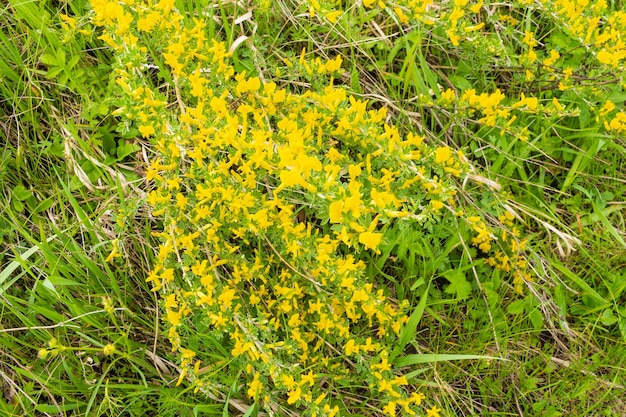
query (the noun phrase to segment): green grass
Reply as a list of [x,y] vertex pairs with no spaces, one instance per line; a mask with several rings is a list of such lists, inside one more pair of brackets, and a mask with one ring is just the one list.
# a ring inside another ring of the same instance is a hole
[[[599,99],[586,90],[561,95],[554,88],[536,94],[547,101],[558,95],[566,103],[582,107],[583,115],[539,120],[540,116],[524,114],[520,126],[531,126],[529,142],[500,136],[495,130],[440,104],[440,89],[491,91],[498,87],[512,96],[539,86],[524,82],[521,64],[505,60],[520,55],[522,32],[488,37],[479,42],[499,48],[500,66],[487,67],[480,49],[449,47],[444,33],[402,26],[389,11],[353,9],[333,25],[310,18],[302,2],[288,2],[235,24],[247,10],[225,3],[220,6],[180,0],[177,8],[192,15],[207,6],[211,34],[231,44],[243,34],[249,39],[238,46],[231,60],[235,68],[273,80],[294,92],[320,88],[325,80],[305,75],[299,65],[285,66],[283,58],[297,61],[304,47],[308,59],[343,56],[345,73],[335,81],[376,107],[386,106],[399,129],[421,132],[431,144],[446,144],[464,149],[483,182],[497,181],[511,196],[496,193],[479,181],[458,182],[460,202],[491,218],[497,217],[495,208],[504,202],[515,208],[531,238],[528,253],[535,279],[517,296],[506,273],[487,267],[465,234],[442,227],[423,235],[411,229],[392,229],[380,255],[363,255],[369,278],[398,298],[411,302],[410,319],[394,350],[396,373],[410,376],[411,384],[427,394],[427,404],[442,407],[442,415],[543,416],[595,415],[621,416],[626,408],[626,217],[626,143],[620,135],[606,133],[593,120]],[[142,173],[155,151],[154,144],[120,128],[111,70],[115,55],[95,36],[62,29],[59,14],[86,16],[89,2],[9,2],[0,12],[0,294],[0,415],[143,416],[252,415],[239,374],[229,370],[230,385],[207,398],[186,381],[177,385],[180,368],[162,319],[162,301],[145,280],[156,261],[159,242],[152,232],[162,226],[143,202],[148,186]],[[546,27],[544,41],[561,36],[556,22],[529,12],[515,15],[527,28]],[[616,81],[600,92],[623,106],[625,89]],[[164,94],[176,97],[165,74],[153,76]],[[366,392],[359,408],[361,415],[383,415],[365,406],[372,394]],[[119,244],[121,257],[106,261],[114,244]],[[625,74],[597,71],[599,81]],[[227,356],[231,350],[222,346],[216,356]],[[111,343],[116,351],[108,356],[104,350]]]
[[[156,300],[142,277],[150,262],[145,221],[138,222],[124,240],[131,258],[113,265],[105,262],[114,234],[114,215],[120,210],[134,210],[125,199],[138,189],[132,181],[139,177],[126,167],[117,166],[105,158],[103,146],[97,140],[107,122],[91,109],[107,86],[107,72],[97,73],[108,64],[100,51],[78,40],[62,43],[58,25],[47,26],[45,19],[57,19],[58,11],[48,2],[13,2],[0,11],[2,78],[0,113],[1,160],[0,181],[4,198],[0,207],[1,262],[0,283],[0,343],[1,415],[193,415],[193,408],[203,411],[215,409],[183,389],[172,386],[176,366],[167,360],[168,350],[159,340]],[[48,74],[40,59],[54,50],[79,59],[75,67],[66,67],[69,77]],[[67,349],[64,354],[51,352],[47,360],[37,360],[39,350],[47,347],[52,338]],[[111,357],[103,356],[102,347],[114,342],[119,352]],[[105,297],[112,301],[114,310],[111,315],[102,308]]]

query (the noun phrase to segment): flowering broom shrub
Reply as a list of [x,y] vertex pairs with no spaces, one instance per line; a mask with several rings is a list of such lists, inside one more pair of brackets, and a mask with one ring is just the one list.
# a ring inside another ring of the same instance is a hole
[[[384,108],[356,98],[332,81],[342,73],[340,56],[327,60],[299,61],[325,86],[298,92],[256,75],[235,71],[226,44],[210,36],[205,20],[180,13],[172,1],[92,1],[94,23],[102,29],[101,39],[115,51],[117,63],[114,74],[119,101],[115,114],[124,130],[132,130],[151,141],[153,153],[145,178],[152,184],[146,198],[162,227],[152,233],[160,239],[155,265],[147,279],[159,295],[169,342],[180,360],[180,382],[187,380],[198,390],[223,400],[225,394],[244,397],[265,411],[280,415],[299,409],[306,415],[339,415],[359,409],[379,410],[390,416],[418,414],[424,397],[393,364],[414,331],[408,318],[416,306],[391,291],[369,267],[378,259],[386,260],[395,249],[396,236],[406,229],[459,253],[441,268],[455,268],[463,257],[474,256],[511,275],[517,292],[530,277],[523,252],[526,244],[514,224],[515,214],[502,206],[494,208],[501,220],[493,225],[478,210],[458,205],[463,182],[472,169],[463,153],[448,146],[429,145],[420,134],[398,130]],[[456,289],[460,299],[468,295],[472,285],[462,280],[470,289]],[[431,417],[439,414],[435,405],[427,411]],[[390,276],[382,262],[380,275]]]
[[[276,7],[274,17],[286,16],[303,26],[306,20],[312,28],[309,34],[322,44],[334,41],[339,52],[348,43],[356,46],[350,51],[358,57],[350,65],[377,78],[378,86],[397,99],[403,109],[417,111],[423,116],[424,124],[432,129],[453,132],[447,140],[468,148],[468,154],[504,178],[514,180],[522,190],[544,181],[546,176],[563,176],[556,186],[558,191],[567,192],[596,155],[611,145],[606,141],[624,134],[626,115],[622,106],[626,98],[626,47],[624,42],[626,15],[617,2],[553,0],[499,2],[458,0],[441,2],[425,1],[362,1],[345,7],[341,1],[293,1],[294,12]],[[551,212],[550,203],[557,194],[544,195],[543,189],[531,190]],[[558,216],[550,216],[553,221],[562,221]]]

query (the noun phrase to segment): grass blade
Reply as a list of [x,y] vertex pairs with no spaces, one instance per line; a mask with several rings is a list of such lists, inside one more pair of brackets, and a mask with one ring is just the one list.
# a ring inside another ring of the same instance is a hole
[[398,358],[394,362],[395,365],[399,367],[409,366],[419,364],[454,361],[461,360],[474,360],[478,359],[495,360],[500,360],[507,361],[507,359],[489,356],[466,354],[413,354]]

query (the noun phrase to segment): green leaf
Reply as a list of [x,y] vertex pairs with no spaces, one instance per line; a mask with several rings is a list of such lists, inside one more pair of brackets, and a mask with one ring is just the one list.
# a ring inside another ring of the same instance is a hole
[[58,65],[56,57],[50,54],[46,54],[48,53],[41,55],[40,60],[41,62],[48,66],[56,66]]
[[24,201],[31,197],[32,197],[32,193],[22,185],[18,185],[13,188],[13,192],[17,199],[21,201]]
[[32,255],[39,250],[39,246],[33,246],[22,254],[15,257],[20,260],[14,260],[9,263],[0,273],[0,295],[2,295],[5,289],[2,285],[9,277],[11,277],[15,270],[20,267],[21,263],[25,261]]
[[13,210],[20,213],[24,211],[25,205],[20,201],[16,199],[15,199],[11,202]]
[[620,91],[615,91],[608,96],[607,99],[611,101],[615,104],[618,104],[622,103],[626,101],[626,92]]
[[623,340],[626,342],[626,318],[620,318],[618,324],[618,326],[622,335]]
[[48,404],[39,404],[35,406],[35,410],[48,414],[59,414],[59,411],[67,412],[81,408],[81,404],[77,403],[71,403],[66,401],[58,405]]
[[426,302],[428,298],[428,291],[430,287],[430,282],[429,284],[422,293],[420,299],[420,301],[402,330],[398,344],[394,349],[392,353],[392,358],[397,356],[414,336],[418,325],[423,315],[424,310],[426,306]]
[[50,282],[50,284],[58,286],[84,286],[84,284],[82,284],[76,281],[61,277],[61,276],[56,275],[52,275],[46,278],[46,280]]
[[532,391],[536,389],[540,380],[539,378],[535,377],[526,377],[522,383],[522,387],[527,391],[524,392]]
[[544,319],[542,314],[539,308],[534,307],[531,311],[528,312],[528,317],[533,326],[535,330],[540,330],[543,326]]
[[51,197],[48,198],[42,201],[35,207],[33,211],[36,213],[39,213],[48,210],[53,204],[55,200]]
[[65,67],[66,61],[66,55],[65,50],[61,49],[60,48],[57,52],[56,56],[57,64],[58,65],[62,67]]
[[507,306],[507,312],[510,314],[518,315],[524,312],[525,305],[525,301],[524,299],[520,299],[513,302]]
[[626,249],[626,243],[620,234],[616,229],[610,222],[606,216],[604,210],[598,207],[596,203],[592,201],[592,205],[594,209],[594,213],[598,216],[601,222],[618,243]]
[[251,405],[242,417],[249,417],[255,413],[256,407],[256,402]]
[[608,308],[606,309],[605,309],[600,317],[600,320],[605,326],[609,326],[614,324],[618,321],[618,317],[616,316],[615,315],[613,309],[609,308]]
[[603,297],[588,285],[586,281],[571,271],[567,268],[554,260],[552,266],[559,270],[564,276],[568,278],[579,286],[584,290],[584,294],[586,294],[590,296],[603,305],[609,304],[609,302]]
[[63,315],[53,310],[38,304],[33,303],[28,306],[30,307],[34,312],[43,316],[47,319],[55,323],[60,323],[66,320],[68,318]]
[[123,144],[117,147],[117,156],[119,160],[121,160],[130,155],[140,150],[140,146],[130,143],[132,144]]
[[449,77],[449,79],[455,87],[456,87],[460,90],[468,90],[472,88],[472,84],[465,78],[467,77],[457,75],[453,75]]
[[51,78],[55,78],[57,76],[63,71],[63,67],[55,67],[53,68],[52,68],[46,73],[47,77]]
[[81,59],[81,55],[75,55],[74,57],[70,59],[70,60],[67,64],[66,69],[69,70],[73,69],[80,60]]
[[470,294],[472,289],[470,283],[466,280],[463,272],[459,270],[450,270],[441,274],[450,282],[445,290],[445,294],[456,295],[456,299],[462,299],[467,298]]
[[399,367],[409,366],[418,364],[442,362],[461,360],[474,360],[478,359],[495,360],[502,360],[506,361],[507,359],[489,356],[466,354],[468,355],[460,354],[413,354],[397,358],[394,362],[395,365]]

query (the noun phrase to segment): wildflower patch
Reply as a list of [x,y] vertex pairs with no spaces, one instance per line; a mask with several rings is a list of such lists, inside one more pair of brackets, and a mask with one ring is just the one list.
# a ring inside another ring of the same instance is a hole
[[[179,384],[187,379],[197,390],[217,396],[230,389],[225,382],[238,381],[235,394],[275,414],[298,408],[307,416],[334,415],[359,405],[359,392],[367,391],[379,402],[371,405],[393,417],[398,409],[409,415],[420,412],[423,397],[392,364],[400,352],[395,349],[413,308],[368,273],[368,262],[393,248],[392,237],[407,227],[427,235],[438,225],[462,229],[479,257],[501,270],[525,276],[524,244],[514,232],[505,237],[514,220],[510,213],[500,219],[506,227],[492,228],[482,217],[469,215],[457,203],[460,184],[471,168],[462,152],[447,146],[431,146],[418,134],[400,131],[392,122],[385,107],[375,107],[334,85],[332,75],[340,70],[341,59],[317,60],[306,68],[327,80],[324,88],[297,92],[261,77],[234,70],[226,44],[209,37],[205,21],[181,15],[171,1],[149,2],[93,1],[94,23],[103,28],[102,39],[116,52],[118,64],[114,74],[120,102],[115,114],[126,128],[151,141],[153,154],[145,175],[151,186],[146,199],[162,227],[152,233],[160,239],[155,265],[147,279],[158,294],[170,344],[180,360]],[[150,71],[155,64],[166,84],[159,88]],[[505,249],[492,248],[499,237]],[[330,22],[340,15],[326,14]],[[438,415],[436,405],[427,413]],[[523,279],[515,284],[521,292]]]

